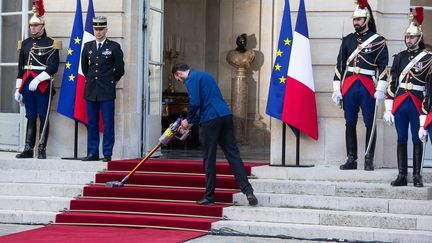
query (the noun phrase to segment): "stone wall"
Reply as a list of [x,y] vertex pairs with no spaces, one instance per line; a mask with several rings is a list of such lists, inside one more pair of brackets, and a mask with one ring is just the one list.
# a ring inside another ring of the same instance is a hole
[[[136,51],[135,49],[137,40],[136,36],[137,24],[138,5],[137,1],[110,0],[108,5],[105,0],[93,0],[94,4],[95,14],[107,16],[108,20],[108,30],[107,37],[120,43],[124,53],[125,69],[126,73],[117,85],[117,97],[116,102],[115,125],[116,141],[113,153],[114,158],[135,157],[139,155],[140,149],[140,113],[136,110],[137,104],[136,100],[137,74]],[[46,15],[46,26],[47,32],[50,36],[63,42],[63,49],[60,53],[60,67],[58,72],[55,77],[55,86],[58,91],[61,87],[61,83],[65,60],[74,18],[76,5],[76,1],[45,1]],[[49,156],[69,156],[73,155],[74,128],[74,122],[70,119],[60,115],[56,112],[59,94],[59,91],[53,101],[50,119],[51,128],[47,152]],[[79,130],[78,156],[82,156],[86,155],[87,137],[87,129],[80,123]],[[86,12],[88,4],[88,0],[82,0],[83,22],[85,22]]]

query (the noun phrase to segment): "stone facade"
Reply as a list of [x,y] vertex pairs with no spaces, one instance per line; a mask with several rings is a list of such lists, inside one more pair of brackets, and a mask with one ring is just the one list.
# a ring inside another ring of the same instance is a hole
[[[270,118],[265,112],[270,78],[283,10],[284,0],[261,1],[255,0],[165,0],[164,36],[174,35],[182,37],[182,53],[178,59],[190,64],[194,67],[208,71],[217,79],[222,92],[227,102],[231,102],[231,83],[235,72],[225,59],[227,52],[235,47],[235,38],[242,33],[248,33],[248,49],[255,50],[256,58],[252,70],[248,75],[249,89],[248,116],[249,145],[242,149],[270,148],[270,160],[272,164],[281,164],[281,138],[282,126],[280,121]],[[301,135],[301,163],[336,164],[345,159],[344,124],[343,112],[334,105],[330,98],[332,87],[333,72],[341,37],[353,31],[351,15],[354,8],[353,1],[339,0],[318,1],[305,0],[310,37],[319,121],[320,138],[316,141]],[[136,54],[138,22],[138,1],[113,0],[108,4],[102,0],[94,0],[96,15],[107,15],[109,23],[108,37],[120,42],[125,53],[126,73],[118,85],[116,105],[116,142],[114,153],[114,158],[140,157],[140,147],[141,131],[137,132],[141,125],[141,112],[137,108],[137,58]],[[404,49],[402,34],[408,22],[407,15],[410,4],[410,0],[369,0],[377,23],[378,32],[388,39],[389,53],[392,55]],[[47,30],[50,35],[63,41],[64,48],[61,54],[61,61],[64,62],[74,15],[75,1],[60,2],[56,1],[46,1],[47,17]],[[49,142],[48,153],[56,156],[72,154],[73,142],[73,122],[55,113],[58,95],[52,108],[52,131]],[[382,118],[383,107],[379,108],[377,147],[375,159],[377,167],[396,167],[395,149],[396,134],[395,129],[383,125]],[[287,144],[286,149],[287,163],[293,163],[295,156],[295,138],[287,128]],[[86,149],[86,129],[80,124],[79,141],[79,154],[84,156]],[[359,151],[364,150],[365,130],[360,117],[358,125]],[[299,0],[290,0],[292,23],[295,25]],[[56,78],[56,86],[60,88],[62,68]],[[176,91],[185,92],[183,87],[175,86]],[[88,1],[83,0],[82,5],[85,11]],[[168,75],[165,69],[164,80]],[[168,86],[165,80],[164,89]],[[363,154],[359,152],[360,160]]]

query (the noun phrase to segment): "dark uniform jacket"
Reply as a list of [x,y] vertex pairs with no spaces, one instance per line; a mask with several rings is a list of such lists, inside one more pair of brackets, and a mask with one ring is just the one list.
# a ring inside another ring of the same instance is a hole
[[102,46],[97,51],[96,41],[87,42],[83,48],[81,61],[83,74],[86,78],[86,81],[84,93],[84,99],[91,101],[102,101],[116,99],[116,92],[115,88],[117,83],[124,74],[124,68],[123,53],[120,46],[117,42],[106,39]]
[[426,90],[425,94],[425,98],[423,100],[422,109],[422,113],[425,115],[432,112],[432,53],[430,52],[420,60],[421,64],[419,66],[423,67],[421,68],[416,71],[412,69],[411,70],[410,74],[415,76],[415,79],[419,79],[425,82]]
[[[385,41],[385,37],[379,36],[362,50],[348,65],[353,68],[357,67],[368,70],[375,70],[376,72],[377,81],[387,81],[387,76],[388,54],[388,50]],[[346,62],[353,51],[360,45],[376,33],[369,30],[363,34],[351,33],[343,38],[337,60],[334,79],[336,81],[342,81],[344,73],[347,68]],[[346,79],[356,73],[347,71],[345,78]],[[373,78],[369,75],[363,75],[371,78]]]
[[[47,36],[45,32],[40,37],[34,38],[30,37],[21,42],[20,40],[18,43],[19,58],[18,63],[18,73],[17,78],[22,79],[24,75],[28,70],[33,72],[37,75],[44,71],[51,76],[57,72],[59,64],[59,53],[58,49],[61,49],[61,42],[55,40]],[[22,86],[23,88],[25,81],[29,82],[33,79],[33,75],[26,79],[28,80],[23,80]]]
[[[401,96],[408,92],[417,97],[419,101],[424,101],[424,91],[420,90],[414,90],[412,86],[416,86],[417,89],[425,86],[427,81],[431,82],[432,58],[432,54],[427,54],[421,58],[419,62],[410,69],[408,73],[404,76],[403,80],[399,84],[399,77],[404,69],[411,61],[414,58],[424,50],[419,48],[419,49],[413,51],[407,50],[401,52],[395,55],[394,58],[390,73],[391,75],[389,85],[387,91],[387,99],[396,99]],[[402,83],[405,88],[401,87]]]

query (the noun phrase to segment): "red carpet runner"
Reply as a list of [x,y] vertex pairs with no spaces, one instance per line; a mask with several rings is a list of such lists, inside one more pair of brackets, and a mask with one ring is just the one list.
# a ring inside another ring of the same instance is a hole
[[[48,231],[57,229],[66,231],[69,225],[75,225],[71,230],[76,229],[77,226],[120,226],[124,228],[98,227],[79,227],[78,232],[94,232],[94,234],[105,234],[99,230],[110,232],[107,238],[114,239],[112,235],[118,231],[117,240],[123,241],[125,235],[143,236],[140,240],[147,239],[158,239],[162,235],[165,242],[179,242],[206,234],[211,229],[211,223],[222,218],[222,208],[232,204],[232,194],[240,192],[227,162],[217,162],[217,186],[215,198],[216,206],[204,206],[198,205],[194,202],[201,198],[205,191],[205,175],[202,161],[168,160],[151,159],[142,165],[138,170],[127,182],[124,187],[116,188],[105,187],[105,182],[112,181],[120,181],[140,160],[113,161],[108,163],[108,170],[97,174],[96,183],[84,187],[83,196],[71,201],[69,211],[56,215],[56,225],[33,231],[42,234],[42,230]],[[263,163],[244,163],[249,176],[252,167],[262,165]],[[63,239],[56,238],[57,242],[68,242]],[[129,229],[133,232],[126,233]],[[25,232],[14,235],[26,234]]]

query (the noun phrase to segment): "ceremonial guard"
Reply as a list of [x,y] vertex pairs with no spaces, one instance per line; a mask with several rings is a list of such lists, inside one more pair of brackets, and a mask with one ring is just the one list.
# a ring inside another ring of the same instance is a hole
[[366,129],[366,148],[364,169],[369,171],[374,169],[373,162],[376,138],[375,128],[376,110],[380,103],[384,100],[387,83],[387,76],[388,52],[385,38],[376,33],[376,28],[372,12],[367,0],[359,1],[353,15],[353,25],[355,29],[355,33],[351,33],[343,38],[338,57],[333,84],[332,100],[344,110],[344,115],[346,122],[346,130],[345,137],[346,141],[347,159],[345,163],[339,167],[343,170],[357,169],[357,139],[356,128],[358,117],[358,113],[361,108]]
[[93,28],[96,40],[85,43],[82,52],[81,64],[83,73],[86,77],[86,81],[84,95],[86,102],[88,118],[88,133],[87,156],[82,161],[94,161],[99,160],[99,111],[101,111],[104,128],[103,139],[103,162],[111,161],[112,152],[115,140],[114,127],[114,118],[116,91],[116,87],[117,83],[124,74],[124,68],[123,53],[119,44],[106,38],[107,28],[107,18],[102,16],[93,18]]
[[430,86],[432,79],[432,54],[426,51],[421,26],[423,19],[423,8],[415,8],[415,17],[411,12],[409,25],[405,32],[405,42],[407,49],[395,55],[391,71],[391,80],[388,88],[387,97],[385,104],[386,110],[384,114],[384,120],[391,125],[394,121],[396,128],[398,137],[397,146],[398,175],[395,181],[391,182],[392,186],[407,186],[407,154],[408,126],[411,130],[413,146],[413,183],[415,187],[423,187],[421,172],[423,151],[422,139],[426,139],[427,133],[423,127],[428,126],[429,122],[425,123],[427,114],[431,111],[430,102],[430,94],[424,100],[425,85]]
[[48,117],[51,100],[54,94],[53,89],[53,80],[52,76],[57,72],[59,64],[59,49],[61,49],[61,42],[53,39],[47,36],[44,26],[45,22],[43,17],[44,11],[42,0],[38,0],[33,3],[33,15],[29,21],[29,25],[31,37],[18,42],[19,59],[18,66],[18,73],[16,82],[15,101],[24,103],[26,111],[27,125],[24,151],[16,156],[16,158],[33,158],[33,150],[35,145],[37,116],[39,117],[40,127],[40,137],[38,151],[38,159],[46,159],[46,147],[48,139],[49,129],[49,124]]

